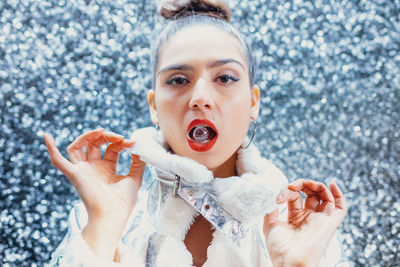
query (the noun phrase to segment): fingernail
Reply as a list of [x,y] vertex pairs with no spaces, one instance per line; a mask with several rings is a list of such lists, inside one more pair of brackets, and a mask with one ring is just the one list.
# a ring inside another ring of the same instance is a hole
[[118,134],[111,132],[112,135],[119,138],[123,138],[123,135],[119,134]]
[[284,198],[284,194],[283,193],[279,193],[277,197],[277,201],[282,201]]
[[127,145],[131,146],[135,144],[135,142],[131,140],[128,140],[126,141]]
[[118,138],[123,139],[123,135],[117,134],[113,132],[106,132],[105,134],[109,135],[110,136]]
[[330,185],[332,183],[337,184],[337,178],[332,178],[329,183]]

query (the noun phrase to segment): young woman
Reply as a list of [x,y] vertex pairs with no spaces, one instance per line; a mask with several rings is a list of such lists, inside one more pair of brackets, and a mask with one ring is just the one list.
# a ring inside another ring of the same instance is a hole
[[[309,180],[298,180],[288,185],[285,176],[268,161],[264,159],[246,136],[251,122],[257,120],[260,100],[259,88],[254,84],[254,65],[251,51],[241,34],[229,24],[229,11],[225,5],[217,1],[166,1],[161,4],[160,13],[170,21],[159,35],[153,50],[154,89],[149,91],[148,100],[152,122],[160,129],[149,128],[137,130],[129,140],[117,134],[98,129],[81,135],[68,148],[69,161],[62,156],[50,134],[44,136],[53,164],[67,176],[85,205],[72,210],[69,233],[54,255],[53,263],[68,266],[250,266],[316,266],[325,258],[324,254],[333,235],[346,214],[346,204],[342,193],[334,182],[328,187],[321,183]],[[133,156],[129,175],[117,175],[116,170],[119,153],[129,148]],[[150,168],[153,180],[147,195],[145,191],[136,204],[146,163]],[[287,220],[279,219],[279,204],[287,204]],[[103,158],[99,147],[108,143]],[[301,191],[307,196],[303,206]]]

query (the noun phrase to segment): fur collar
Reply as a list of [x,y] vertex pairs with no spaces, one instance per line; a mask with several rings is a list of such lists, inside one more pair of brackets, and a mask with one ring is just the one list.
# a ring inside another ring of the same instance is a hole
[[238,176],[234,176],[226,178],[214,178],[213,173],[203,165],[191,159],[170,153],[167,145],[160,133],[153,128],[143,128],[134,132],[131,138],[136,143],[130,150],[131,153],[139,155],[141,160],[154,167],[161,170],[166,174],[164,178],[167,183],[172,181],[177,174],[182,178],[182,183],[188,182],[202,188],[212,188],[216,198],[217,203],[237,220],[248,225],[267,213],[271,212],[277,208],[276,198],[279,193],[287,187],[287,180],[283,173],[269,161],[261,156],[256,147],[252,144],[246,149],[239,149],[236,165]]

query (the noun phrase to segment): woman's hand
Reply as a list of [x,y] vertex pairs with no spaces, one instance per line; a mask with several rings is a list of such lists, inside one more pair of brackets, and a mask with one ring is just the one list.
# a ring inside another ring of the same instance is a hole
[[[347,211],[346,201],[339,187],[334,183],[330,183],[330,190],[322,183],[309,180],[304,180],[300,179],[290,184],[287,191],[277,199],[279,203],[288,202],[288,222],[279,221],[279,214],[277,210],[274,212],[266,215],[264,219],[264,232],[266,239],[266,243],[274,266],[317,266],[332,237],[345,216]],[[304,208],[300,192],[304,192],[306,196]]]
[[[53,165],[66,175],[77,191],[84,204],[88,214],[88,223],[82,232],[83,236],[95,254],[102,257],[112,259],[127,220],[132,210],[136,203],[138,191],[141,185],[145,164],[140,160],[138,156],[133,155],[130,171],[127,175],[118,175],[116,172],[118,160],[120,152],[134,144],[132,141],[126,140],[120,135],[110,132],[103,132],[103,129],[98,129],[86,133],[78,137],[67,149],[70,161],[63,157],[57,147],[51,135],[45,133],[44,137]],[[100,146],[108,143],[112,143],[108,145],[102,159],[101,154]],[[86,147],[86,153],[82,150]]]

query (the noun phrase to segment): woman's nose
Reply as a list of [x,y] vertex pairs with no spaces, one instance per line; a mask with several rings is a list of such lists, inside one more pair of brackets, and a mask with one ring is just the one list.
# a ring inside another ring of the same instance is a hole
[[212,108],[214,103],[211,88],[203,79],[199,79],[194,86],[192,96],[189,105],[191,109],[210,109]]

